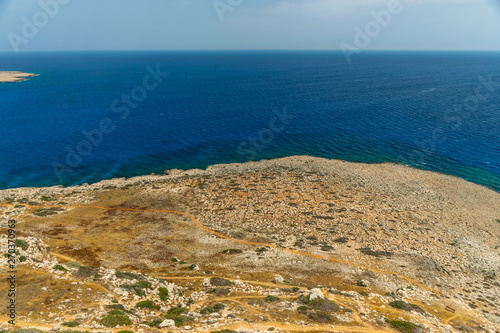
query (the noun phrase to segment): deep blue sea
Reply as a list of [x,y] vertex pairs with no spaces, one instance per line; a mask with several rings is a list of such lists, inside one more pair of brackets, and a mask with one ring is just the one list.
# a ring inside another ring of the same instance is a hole
[[[157,173],[173,168],[204,168],[212,164],[265,159],[303,154],[359,162],[395,162],[457,176],[500,191],[500,53],[428,52],[367,52],[355,55],[349,64],[340,52],[178,52],[36,53],[0,54],[0,69],[38,73],[36,77],[22,83],[0,83],[0,188],[83,184],[111,178]],[[149,74],[158,71],[170,74]]]

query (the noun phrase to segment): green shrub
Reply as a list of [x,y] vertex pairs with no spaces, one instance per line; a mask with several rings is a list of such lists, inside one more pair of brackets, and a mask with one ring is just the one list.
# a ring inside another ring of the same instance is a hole
[[258,252],[256,253],[258,254],[262,254],[264,252],[268,251],[268,248],[264,247],[263,247],[261,248],[260,248],[254,251]]
[[311,310],[311,308],[307,306],[299,306],[297,309],[298,312],[301,313],[305,313],[310,310]]
[[200,311],[201,314],[208,314],[218,312],[224,309],[225,307],[225,305],[221,303],[218,303],[213,306],[209,306],[204,308],[201,310]]
[[27,258],[24,256],[20,256],[19,258],[19,262],[22,262],[20,263],[27,261]]
[[179,260],[178,259],[174,257],[174,258],[171,259],[172,262],[178,262]]
[[146,321],[142,323],[145,324],[151,327],[157,327],[164,321],[160,319],[155,319],[150,322],[148,322]]
[[72,322],[66,322],[61,324],[61,325],[69,327],[75,327],[80,325],[79,323],[75,321],[70,321]]
[[279,300],[279,298],[275,296],[271,295],[268,295],[265,299],[265,301],[270,302],[278,302]]
[[123,314],[108,314],[107,316],[100,320],[100,324],[107,327],[112,328],[118,326],[126,326],[131,325],[131,321],[129,317],[126,315],[122,313]]
[[333,241],[336,243],[344,244],[342,243],[346,243],[350,240],[346,237],[341,237],[336,239]]
[[124,311],[117,309],[113,309],[107,313],[109,314],[107,315],[123,315],[125,314]]
[[160,309],[160,306],[155,304],[153,301],[149,300],[145,300],[145,301],[138,302],[135,306],[139,308],[156,309]]
[[145,296],[145,293],[143,289],[150,289],[152,284],[147,281],[138,281],[138,282],[132,285],[124,284],[120,285],[120,287],[125,289],[132,290],[139,296]]
[[297,292],[301,289],[298,287],[293,287],[292,290],[293,292]]
[[389,306],[393,307],[393,308],[410,311],[413,310],[412,306],[409,304],[403,301],[402,301],[397,300],[390,303],[389,302]]
[[200,314],[208,314],[218,312],[218,311],[213,308],[214,307],[209,306],[207,307],[206,307],[200,310]]
[[234,284],[230,281],[219,277],[212,277],[210,280],[211,285],[216,286],[229,286]]
[[125,310],[125,307],[121,304],[113,304],[109,305],[106,305],[106,308],[111,309],[121,310]]
[[136,285],[140,287],[140,288],[147,289],[151,289],[152,286],[150,282],[146,281],[139,281],[133,285]]
[[413,333],[420,332],[420,327],[414,323],[403,321],[393,320],[395,321],[387,320],[387,324],[388,323],[394,328],[404,333]]
[[332,316],[328,312],[320,311],[312,311],[308,313],[308,318],[316,322],[321,323],[330,323],[332,320]]
[[193,264],[189,266],[188,268],[189,270],[193,270],[198,266],[196,264]]
[[221,303],[218,303],[214,305],[214,309],[218,310],[218,311],[222,310],[226,307],[225,305]]
[[224,296],[230,293],[231,290],[228,288],[212,288],[214,289],[210,289],[206,292],[213,294],[217,296]]
[[223,250],[222,253],[227,254],[236,254],[243,253],[243,251],[239,249],[225,249],[227,250]]
[[125,272],[115,272],[115,276],[119,278],[134,280],[141,280],[142,278],[142,276],[136,274]]
[[54,266],[53,267],[54,270],[59,270],[65,272],[69,271],[63,266],[58,264]]
[[174,320],[176,326],[178,327],[182,326],[188,322],[195,320],[191,317],[189,317],[182,314],[189,312],[187,308],[179,307],[175,307],[168,310],[166,315],[165,316],[166,319],[169,319]]
[[20,239],[16,239],[15,241],[15,245],[18,247],[21,247],[25,252],[28,249],[29,245],[26,241]]
[[54,208],[46,208],[38,209],[33,212],[34,215],[42,217],[59,214],[57,213],[65,210],[64,209],[56,207],[52,207]]
[[162,301],[166,301],[168,298],[168,289],[166,288],[159,288],[159,296]]
[[182,307],[172,307],[174,308],[170,308],[167,312],[167,314],[174,315],[180,315],[188,312],[190,311],[186,308]]
[[308,295],[307,297],[299,296],[299,300],[315,310],[319,311],[334,312],[338,311],[340,310],[340,306],[333,302],[327,299],[317,298],[310,300]]

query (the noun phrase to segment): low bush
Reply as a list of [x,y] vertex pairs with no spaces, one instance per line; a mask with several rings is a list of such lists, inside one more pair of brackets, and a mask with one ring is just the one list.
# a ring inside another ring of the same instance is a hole
[[59,264],[58,264],[54,266],[53,267],[54,270],[59,270],[65,272],[69,271],[63,266]]
[[224,296],[229,294],[231,290],[228,288],[214,288],[209,290],[206,292],[213,294],[217,296]]
[[299,306],[297,309],[298,312],[301,313],[305,313],[310,310],[311,310],[311,308],[307,306]]
[[332,315],[327,312],[321,311],[312,311],[308,313],[308,318],[313,321],[320,323],[328,323],[332,322]]
[[80,325],[79,323],[75,321],[70,321],[72,322],[66,322],[61,324],[61,325],[69,327],[75,327]]
[[333,302],[327,299],[320,298],[316,298],[312,300],[310,300],[309,295],[305,297],[301,295],[298,299],[299,302],[305,304],[310,307],[317,311],[336,312],[340,310],[340,306]]
[[168,310],[166,315],[165,316],[166,319],[169,319],[174,320],[176,326],[179,327],[184,325],[185,324],[194,320],[194,318],[184,315],[184,314],[189,312],[190,311],[186,308],[180,307],[175,307]]
[[227,254],[238,254],[243,253],[243,251],[239,249],[225,249],[227,250],[223,250],[222,253]]
[[396,301],[390,302],[389,305],[390,306],[397,309],[405,310],[409,311],[413,310],[413,307],[409,304],[403,301],[397,300]]
[[115,272],[115,276],[119,278],[134,280],[141,280],[144,278],[141,276],[133,273],[123,272]]
[[211,285],[216,286],[229,286],[234,284],[230,281],[219,277],[212,277],[210,280]]
[[168,289],[164,288],[160,287],[162,288],[159,288],[159,296],[162,301],[166,301],[168,298]]
[[20,239],[16,239],[15,241],[15,245],[18,247],[22,247],[20,248],[25,251],[28,249],[29,245],[26,241]]
[[268,295],[265,299],[265,301],[270,302],[278,302],[279,300],[279,298],[275,296],[271,295]]
[[421,332],[421,330],[420,326],[410,322],[396,320],[392,321],[387,319],[387,323],[392,327],[404,333],[416,333]]
[[145,324],[151,327],[157,327],[164,321],[160,319],[153,319],[152,321],[148,322],[149,321],[144,321],[143,324]]
[[138,308],[156,309],[160,309],[160,306],[155,304],[153,301],[149,300],[145,300],[145,301],[138,302],[135,306]]
[[113,304],[109,305],[106,305],[106,308],[111,309],[121,310],[125,310],[125,307],[121,304]]
[[99,269],[93,266],[81,266],[83,267],[79,267],[77,272],[75,272],[75,274],[76,276],[85,278],[88,277],[95,276],[98,270]]
[[[107,316],[100,320],[100,324],[106,327],[111,328],[119,326],[126,326],[131,325],[131,321],[129,317],[125,314],[122,311],[121,314],[115,313],[117,314],[113,314],[109,313]],[[120,311],[118,310],[112,310],[115,311]]]
[[60,212],[64,211],[64,209],[56,207],[52,207],[54,208],[46,208],[38,209],[33,212],[33,214],[40,217],[44,217],[57,214]]
[[264,252],[268,251],[268,248],[264,247],[260,248],[256,250],[255,250],[258,254],[262,254]]
[[225,305],[221,303],[218,303],[213,306],[209,306],[204,308],[201,310],[200,311],[201,314],[208,314],[218,312],[224,309],[225,307]]

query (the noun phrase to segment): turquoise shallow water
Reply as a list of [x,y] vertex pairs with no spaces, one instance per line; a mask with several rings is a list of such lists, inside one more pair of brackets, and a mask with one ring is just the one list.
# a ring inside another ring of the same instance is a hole
[[264,159],[303,154],[359,162],[394,162],[457,176],[500,191],[500,53],[362,53],[349,65],[341,54],[332,52],[110,52],[106,53],[30,53],[15,55],[0,54],[1,70],[17,70],[41,74],[31,80],[14,84],[0,84],[0,188],[78,184],[116,177],[126,177],[157,172],[172,168],[203,168],[212,164]]

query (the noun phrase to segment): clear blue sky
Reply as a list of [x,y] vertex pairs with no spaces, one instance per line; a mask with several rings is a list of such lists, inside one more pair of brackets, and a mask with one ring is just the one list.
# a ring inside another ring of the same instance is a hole
[[[371,13],[387,9],[390,3],[398,0],[216,0],[231,7],[222,6],[218,13],[212,0],[40,0],[0,0],[0,52],[12,52],[14,43],[20,51],[83,50],[143,50],[230,49],[339,49],[342,42],[354,46],[355,28],[366,29],[375,20]],[[380,31],[375,30],[369,42],[362,45],[363,49],[419,49],[500,50],[500,0],[401,0],[400,12],[391,15],[389,24],[385,27],[379,24]],[[50,3],[55,1],[68,2],[58,8],[53,17],[42,12],[41,3]],[[41,26],[36,33],[23,31],[26,21],[34,24],[34,14]]]

